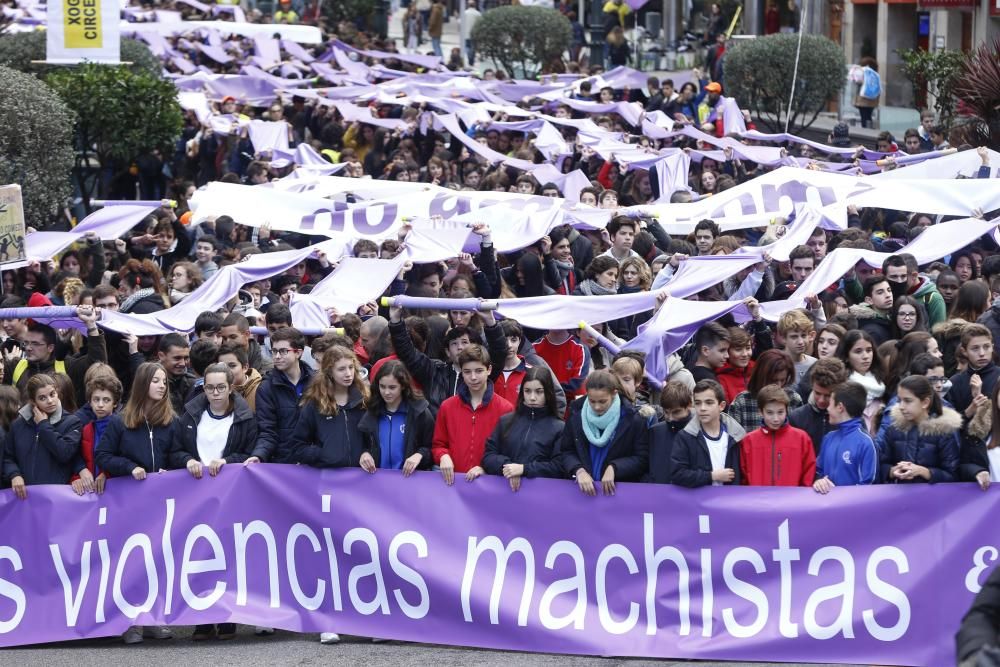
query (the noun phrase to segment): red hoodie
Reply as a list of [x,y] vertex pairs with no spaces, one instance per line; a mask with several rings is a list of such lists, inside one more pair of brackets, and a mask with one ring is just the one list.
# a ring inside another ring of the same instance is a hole
[[747,434],[740,444],[741,449],[740,464],[743,484],[754,486],[811,486],[814,482],[816,462],[814,448],[810,438],[806,432],[785,423],[777,432],[763,426]]
[[470,398],[469,390],[464,383],[459,386],[457,394],[447,399],[441,404],[436,419],[432,445],[432,456],[435,465],[439,465],[443,455],[447,454],[451,457],[456,473],[464,473],[481,463],[485,449],[486,440],[491,434],[502,416],[514,410],[512,404],[494,392],[492,382],[488,387],[481,404],[474,410],[469,402]]
[[736,396],[747,390],[748,381],[755,367],[755,363],[752,359],[744,369],[740,369],[732,366],[727,362],[721,367],[715,371],[718,381],[723,387],[727,404],[732,403]]

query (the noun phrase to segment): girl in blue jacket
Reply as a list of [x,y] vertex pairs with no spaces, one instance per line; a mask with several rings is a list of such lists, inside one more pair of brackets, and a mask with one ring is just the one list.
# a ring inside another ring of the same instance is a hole
[[955,410],[943,406],[939,396],[925,376],[911,375],[901,381],[898,387],[898,403],[891,409],[892,425],[877,438],[876,445],[880,453],[882,481],[903,483],[920,482],[946,482],[957,481],[960,448],[959,435],[962,425],[962,418]]
[[[176,416],[171,403],[167,375],[163,366],[154,362],[145,362],[139,366],[132,384],[128,401],[121,413],[112,415],[96,446],[95,458],[98,467],[113,477],[131,476],[134,480],[144,480],[148,473],[156,472],[167,468],[175,427]],[[142,643],[144,637],[167,639],[173,636],[169,628],[157,626],[132,626],[122,636],[126,644]]]
[[373,381],[374,388],[367,411],[361,419],[358,426],[363,438],[364,452],[361,456],[360,467],[372,474],[379,468],[402,470],[404,478],[410,476],[414,470],[430,470],[432,461],[430,447],[434,431],[435,419],[426,400],[413,389],[411,378],[404,365],[399,360],[388,360],[380,367]]
[[519,491],[522,478],[549,477],[562,477],[562,470],[554,458],[565,423],[560,419],[552,373],[548,367],[532,367],[527,370],[520,387],[515,412],[503,416],[486,442],[482,466],[487,474],[502,475],[508,480],[513,491]]
[[[87,470],[80,454],[81,426],[78,418],[71,414],[64,414],[55,379],[48,374],[39,374],[32,377],[25,386],[29,402],[19,410],[19,417],[13,422],[4,442],[3,475],[10,484],[17,497],[23,500],[27,497],[26,486],[36,484],[67,484],[74,473]],[[93,491],[93,479],[91,475],[89,491]]]

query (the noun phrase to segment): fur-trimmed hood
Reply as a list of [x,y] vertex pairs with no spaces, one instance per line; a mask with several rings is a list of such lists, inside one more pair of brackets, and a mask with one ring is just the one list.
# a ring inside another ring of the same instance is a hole
[[962,334],[964,330],[970,323],[961,319],[950,319],[943,322],[940,322],[932,327],[932,333],[937,336],[941,336],[942,339],[959,338]]
[[877,311],[870,305],[866,303],[859,304],[856,304],[849,307],[849,313],[858,320],[875,319],[883,320],[888,322],[889,320],[888,316],[882,314]]
[[990,434],[992,430],[992,414],[991,405],[988,401],[978,408],[967,426],[967,434],[980,440],[985,440]]
[[[917,426],[918,433],[922,436],[932,437],[958,433],[962,426],[962,419],[958,412],[948,407],[943,407],[941,416],[930,416]],[[890,409],[892,426],[902,432],[907,432],[915,425],[903,416],[900,405],[898,403]]]

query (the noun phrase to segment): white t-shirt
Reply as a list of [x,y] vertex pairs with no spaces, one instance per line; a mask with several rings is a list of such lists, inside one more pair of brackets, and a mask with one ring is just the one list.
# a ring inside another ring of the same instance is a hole
[[[706,433],[702,430],[702,436],[705,441],[709,451],[713,471],[722,470],[726,468],[726,459],[728,448],[728,436],[724,429],[720,429],[719,437],[713,439]],[[718,486],[723,484],[720,482],[713,482],[713,485]]]
[[212,415],[210,410],[206,409],[201,416],[197,429],[197,440],[198,455],[201,462],[206,465],[214,460],[223,458],[223,454],[228,438],[229,431],[233,424],[234,416],[232,412],[224,417],[219,418]]

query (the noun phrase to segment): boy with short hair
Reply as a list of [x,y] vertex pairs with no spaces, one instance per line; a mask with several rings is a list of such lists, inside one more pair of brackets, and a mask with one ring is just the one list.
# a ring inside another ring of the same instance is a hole
[[666,484],[672,483],[673,473],[673,463],[672,458],[674,445],[680,433],[691,421],[692,394],[690,388],[679,382],[671,381],[666,383],[661,392],[660,405],[665,417],[664,421],[653,426],[650,432],[649,469],[643,481],[648,482]]
[[807,433],[789,424],[787,419],[789,400],[787,393],[776,385],[767,385],[758,392],[757,403],[762,415],[763,426],[747,434],[741,443],[740,461],[743,483],[753,486],[811,486],[814,480],[816,461],[812,443]]
[[727,362],[730,343],[729,334],[727,330],[716,322],[709,322],[699,328],[694,337],[694,345],[697,355],[694,363],[689,368],[696,383],[702,380],[716,381],[716,370],[720,368]]
[[482,475],[484,471],[480,464],[485,450],[485,442],[503,415],[513,411],[513,406],[504,398],[495,394],[490,377],[492,369],[490,358],[485,348],[477,344],[470,344],[458,354],[457,363],[460,368],[463,383],[459,385],[457,393],[444,401],[441,405],[437,415],[432,445],[432,454],[434,462],[440,469],[446,483],[452,486],[456,472],[465,474],[466,481],[471,481]]
[[606,229],[611,240],[611,248],[601,254],[614,258],[620,263],[626,259],[640,256],[632,248],[638,229],[638,225],[634,219],[623,216],[618,216],[611,220]]
[[740,484],[740,443],[745,436],[745,431],[736,421],[723,412],[726,406],[723,389],[716,380],[702,380],[696,383],[693,393],[693,402],[696,418],[691,419],[679,435],[672,449],[672,483],[690,488],[713,485]]
[[717,381],[723,386],[728,404],[741,393],[747,390],[747,384],[756,364],[752,358],[753,350],[752,338],[742,327],[730,327],[728,331],[730,340],[726,363],[715,371]]
[[215,236],[210,234],[204,234],[198,238],[195,244],[195,264],[200,269],[203,279],[207,281],[212,276],[217,272],[219,267],[214,260],[217,251],[219,247],[219,243]]
[[[84,426],[81,431],[81,448],[80,452],[87,469],[93,478],[96,492],[102,494],[108,475],[97,468],[94,455],[96,446],[110,419],[121,401],[123,390],[121,382],[115,377],[104,374],[93,376],[86,384],[86,397],[95,418]],[[71,482],[75,491],[82,493],[83,484],[78,476],[74,476]]]
[[874,275],[865,280],[863,284],[864,303],[851,306],[849,310],[850,314],[857,318],[858,328],[870,334],[878,346],[894,337],[891,313],[894,301],[890,282],[884,275]]
[[721,233],[720,229],[716,223],[710,219],[702,219],[696,225],[694,231],[695,244],[698,255],[708,255],[715,240]]
[[864,424],[863,413],[867,403],[867,391],[859,383],[848,381],[834,388],[828,410],[830,422],[837,427],[825,436],[816,463],[816,480],[812,486],[817,493],[826,494],[836,486],[861,485],[874,483],[879,470],[879,456],[874,443]]
[[816,361],[816,358],[807,353],[813,349],[813,343],[815,335],[815,325],[803,309],[793,309],[782,314],[777,323],[777,330],[783,341],[783,349],[792,357],[796,372],[795,385],[801,380]]
[[971,419],[975,413],[974,399],[980,395],[991,396],[994,388],[1000,376],[1000,370],[993,361],[994,345],[991,332],[985,325],[977,323],[966,325],[962,332],[961,347],[968,360],[968,368],[951,377],[952,386],[946,397],[952,404],[956,411],[963,413],[966,419]]

